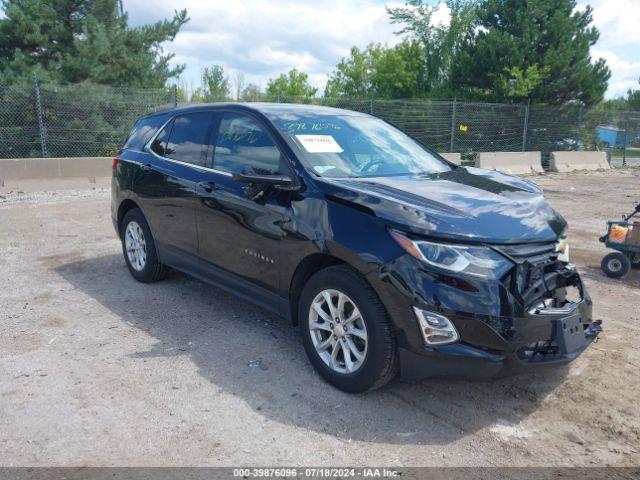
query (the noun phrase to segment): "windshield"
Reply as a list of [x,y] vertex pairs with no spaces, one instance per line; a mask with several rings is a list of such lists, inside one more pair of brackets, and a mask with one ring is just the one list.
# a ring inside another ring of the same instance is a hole
[[374,117],[355,115],[315,115],[305,111],[302,115],[290,111],[271,115],[271,119],[279,130],[295,144],[307,166],[320,176],[333,177],[365,177],[436,173],[451,170],[449,165],[436,157],[407,135],[383,121]]

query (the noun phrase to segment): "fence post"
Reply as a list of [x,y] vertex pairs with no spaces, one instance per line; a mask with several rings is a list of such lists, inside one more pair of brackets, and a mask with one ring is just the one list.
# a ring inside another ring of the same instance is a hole
[[173,103],[174,108],[177,108],[178,104],[178,97],[177,88],[177,84],[174,84],[173,87],[172,91]]
[[577,143],[576,147],[579,147],[578,146],[581,141],[581,131],[583,119],[584,111],[584,105],[581,104],[579,108],[578,117],[577,135],[576,136]]
[[626,155],[627,143],[627,139],[629,124],[629,111],[625,112],[624,134],[623,147],[623,156],[622,167],[626,166]]
[[525,107],[523,126],[522,147],[522,152],[526,151],[527,136],[529,117],[530,104],[530,100],[529,98]]
[[370,113],[371,115],[375,115],[375,97],[372,97],[370,101]]
[[36,74],[34,73],[33,77],[34,81],[35,100],[38,122],[42,157],[48,157],[48,151],[46,143],[46,133],[44,123],[44,118],[42,109],[41,98],[40,90]]
[[450,152],[454,152],[455,138],[455,130],[456,116],[457,104],[457,100],[454,96],[454,98],[452,106],[451,129],[450,138]]

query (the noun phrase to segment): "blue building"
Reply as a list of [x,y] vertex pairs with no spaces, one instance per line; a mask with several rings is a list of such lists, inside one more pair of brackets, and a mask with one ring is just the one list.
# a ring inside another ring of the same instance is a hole
[[[599,143],[603,143],[609,146],[622,148],[625,143],[625,130],[615,126],[605,125],[600,125],[596,127],[597,139]],[[630,145],[633,138],[633,132],[628,132],[626,136],[626,146]]]

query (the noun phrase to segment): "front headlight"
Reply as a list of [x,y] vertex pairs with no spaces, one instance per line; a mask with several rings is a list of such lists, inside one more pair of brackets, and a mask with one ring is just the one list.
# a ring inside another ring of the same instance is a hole
[[566,237],[561,237],[556,244],[555,250],[558,254],[558,260],[564,262],[569,263],[570,259],[569,258],[569,245]]
[[395,230],[390,230],[390,234],[402,248],[415,258],[437,269],[452,273],[459,273],[480,276],[495,279],[502,277],[513,265],[508,259],[490,248],[479,246],[456,245],[439,243],[423,240],[413,239]]

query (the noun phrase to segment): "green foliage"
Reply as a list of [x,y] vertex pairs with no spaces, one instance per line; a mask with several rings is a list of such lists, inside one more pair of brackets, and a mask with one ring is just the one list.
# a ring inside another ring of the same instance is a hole
[[[179,85],[179,83],[176,87],[176,92],[177,102],[180,104],[188,102],[189,99],[187,87],[184,85]],[[170,93],[173,95],[173,92]]]
[[[598,30],[592,26],[592,8],[577,10],[575,0],[484,0],[478,5],[476,25],[472,33],[465,38],[463,46],[454,68],[454,89],[465,97],[494,101],[503,101],[513,98],[510,93],[519,98],[529,89],[527,96],[535,101],[551,104],[560,104],[576,101],[591,105],[602,100],[611,73],[602,59],[592,62],[590,50],[600,36]],[[513,76],[519,86],[515,90],[508,87]]]
[[258,101],[262,98],[263,94],[261,88],[257,85],[250,83],[243,88],[240,94],[239,100],[244,101]]
[[316,95],[318,89],[311,86],[308,81],[308,74],[301,72],[294,68],[290,70],[287,74],[282,74],[278,77],[274,79],[270,79],[267,84],[266,94],[270,98],[292,98],[307,99]]
[[324,96],[331,98],[340,96],[359,97],[371,96],[372,92],[371,77],[371,57],[367,54],[372,48],[371,44],[365,51],[361,51],[358,47],[351,47],[351,56],[347,59],[343,58],[336,67],[335,71],[331,73],[325,88]]
[[150,87],[163,87],[168,79],[178,75],[184,70],[184,66],[169,67],[169,62],[174,55],[163,53],[162,43],[173,40],[180,29],[188,20],[186,10],[176,12],[172,20],[163,20],[150,25],[129,28],[127,15],[119,15],[118,0],[1,0],[5,16],[0,21],[0,83],[10,83],[30,79],[35,72],[41,81],[61,84],[82,82],[88,80],[95,83],[123,86]]
[[424,71],[421,59],[422,50],[420,44],[416,41],[406,41],[390,48],[377,44],[370,44],[363,51],[354,46],[348,59],[343,58],[334,71],[330,75],[325,90],[325,97],[349,96],[359,98],[365,97],[388,98],[409,98],[418,96],[420,92],[420,86],[423,81]]
[[500,76],[500,95],[513,100],[521,101],[527,99],[535,89],[540,87],[545,79],[549,76],[549,67],[547,66],[540,68],[535,64],[528,67],[524,70],[516,66],[505,69],[506,75]]
[[[119,151],[135,121],[141,116],[150,112],[172,106],[172,89],[133,89],[92,84],[86,83],[66,86],[44,84],[40,86],[43,118],[47,148],[50,156],[104,156]],[[42,155],[34,89],[34,85],[26,83],[0,87],[0,136],[1,140],[0,158],[38,157]]]
[[626,101],[629,109],[635,111],[640,111],[640,89],[636,90],[628,89]]
[[32,84],[15,84],[7,86],[0,85],[0,143],[2,147],[0,151],[0,158],[10,158],[37,157],[41,156],[41,149],[38,132],[37,113],[35,106],[34,89]]
[[202,85],[201,90],[195,94],[202,97],[199,101],[205,101],[209,102],[214,101],[220,101],[229,99],[230,95],[230,86],[228,77],[225,75],[223,67],[219,65],[213,65],[210,67],[205,67],[201,75]]
[[397,33],[413,40],[417,40],[421,47],[419,85],[420,94],[435,98],[453,97],[455,95],[453,77],[453,69],[458,61],[459,54],[464,43],[471,35],[477,18],[476,0],[446,0],[444,3],[450,11],[451,16],[449,25],[435,24],[433,17],[440,3],[433,5],[426,0],[408,0],[403,7],[386,8],[392,22],[403,26]]

